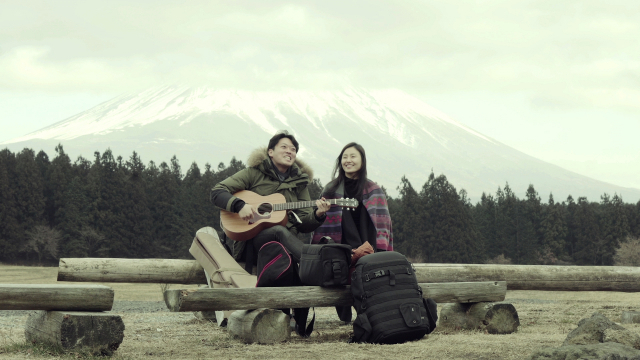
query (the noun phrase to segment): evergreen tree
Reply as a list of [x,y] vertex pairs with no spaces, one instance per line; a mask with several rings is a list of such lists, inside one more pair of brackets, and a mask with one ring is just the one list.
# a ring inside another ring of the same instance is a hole
[[53,226],[52,207],[52,196],[51,191],[49,187],[49,180],[48,175],[50,163],[48,155],[42,150],[38,152],[35,158],[36,165],[39,170],[40,175],[43,180],[43,195],[45,199],[45,213],[43,214],[44,218],[50,226]]
[[564,248],[565,248],[565,240],[568,232],[566,222],[563,216],[562,205],[560,204],[556,204],[552,195],[550,193],[546,213],[541,223],[542,237],[542,242],[543,256],[545,253],[550,257],[557,258],[561,256]]
[[90,255],[89,246],[83,239],[81,232],[83,228],[88,228],[90,219],[88,213],[90,206],[90,202],[85,193],[84,187],[79,177],[75,176],[68,184],[63,193],[63,204],[58,211],[56,216],[59,220],[58,228],[62,233],[60,248],[61,257],[86,257]]
[[107,149],[102,155],[100,161],[100,165],[96,172],[98,183],[93,185],[97,187],[98,197],[96,198],[97,212],[98,215],[95,227],[98,233],[103,234],[109,245],[109,256],[114,257],[132,257],[131,250],[128,245],[131,241],[131,234],[126,227],[127,220],[125,217],[125,195],[122,190],[125,188],[125,182],[126,174],[119,160],[115,159],[111,150]]
[[[152,214],[154,221],[154,243],[155,257],[166,258],[174,258],[177,254],[177,244],[181,228],[179,225],[179,213],[176,205],[178,200],[180,187],[180,178],[169,167],[168,163],[162,162],[157,170],[158,175],[150,186],[153,188],[153,197],[151,198],[152,208]],[[152,168],[152,172],[156,170]]]
[[601,240],[600,248],[602,265],[613,265],[616,249],[620,247],[620,242],[625,241],[629,233],[629,226],[624,207],[624,204],[621,198],[616,193],[612,199],[605,193],[601,198],[600,220]]
[[473,210],[473,214],[475,222],[477,225],[480,241],[484,244],[483,253],[488,258],[493,258],[501,254],[498,250],[499,248],[496,242],[497,235],[496,222],[497,212],[495,200],[491,194],[488,195],[483,192],[480,201],[475,206]]
[[50,161],[48,155],[42,150],[40,150],[36,156],[35,159],[36,165],[43,179],[46,179],[47,172],[50,165]]
[[422,189],[420,196],[424,208],[423,213],[428,213],[429,222],[425,222],[427,238],[426,237],[428,261],[434,262],[473,263],[480,259],[477,231],[466,202],[462,201],[455,188],[449,183],[444,175],[436,177],[432,172]]
[[181,220],[177,224],[176,230],[179,237],[175,251],[177,257],[189,257],[188,250],[191,244],[196,231],[202,227],[206,226],[208,214],[212,206],[209,200],[208,192],[203,183],[202,175],[197,163],[193,162],[186,174],[181,185],[177,204],[178,216]]
[[59,144],[55,149],[57,154],[51,163],[46,174],[47,180],[46,190],[49,195],[47,206],[47,215],[49,223],[53,226],[57,225],[60,222],[55,219],[57,211],[63,206],[64,192],[72,175],[72,167],[70,159],[66,153],[65,153],[61,144]]
[[[152,238],[153,230],[153,220],[149,206],[144,175],[145,167],[135,150],[126,165],[124,172],[127,174],[122,191],[124,196],[123,217],[125,231],[121,232],[125,241],[124,245],[128,248],[130,253],[137,258],[145,258],[153,256]],[[86,233],[89,237],[99,240],[101,234],[96,234]]]
[[211,166],[208,162],[205,166],[205,170],[202,176],[202,186],[204,190],[203,198],[205,205],[202,206],[205,208],[205,215],[202,221],[202,226],[210,226],[215,228],[222,237],[222,232],[219,223],[219,209],[211,203],[210,197],[210,193],[213,187],[217,184],[215,172],[211,170]]
[[17,207],[17,220],[20,227],[19,242],[18,248],[22,248],[26,244],[27,238],[26,231],[33,229],[37,225],[44,225],[46,222],[44,217],[45,211],[44,182],[40,170],[37,165],[35,159],[35,154],[33,150],[26,148],[16,155],[15,170],[15,203]]
[[575,234],[575,249],[574,258],[577,263],[583,265],[603,265],[602,258],[602,247],[601,233],[596,212],[598,204],[588,202],[586,197],[579,197],[574,217]]
[[396,202],[391,202],[389,206],[392,213],[393,218],[394,250],[398,251],[412,258],[417,262],[430,262],[428,247],[428,240],[427,227],[425,224],[430,223],[429,214],[424,211],[420,198],[408,179],[403,176],[399,188],[398,186],[400,206],[396,206]]
[[18,220],[18,207],[16,203],[15,192],[15,166],[16,160],[14,154],[6,148],[0,151],[0,225],[0,260],[15,260],[18,254],[19,246],[19,240],[21,236],[21,229]]
[[518,202],[517,213],[517,244],[515,249],[516,253],[515,260],[521,264],[533,264],[539,262],[542,256],[540,242],[540,231],[542,215],[542,211],[541,200],[531,183],[526,192],[526,196],[525,200]]
[[565,252],[571,261],[575,261],[576,257],[576,242],[576,235],[578,232],[578,224],[576,218],[576,212],[578,206],[570,194],[567,199],[566,212],[567,234],[565,244]]
[[72,170],[71,177],[78,176],[84,184],[88,183],[89,175],[91,171],[92,163],[91,161],[81,156],[80,155],[72,165]]
[[630,220],[630,229],[632,236],[636,238],[640,238],[640,200],[635,205],[629,204],[629,215],[628,216]]
[[215,174],[215,182],[216,184],[221,181],[241,170],[245,169],[246,167],[242,162],[238,160],[234,157],[233,156],[228,166],[225,166],[222,162],[218,164],[218,170]]
[[520,244],[520,240],[518,230],[518,200],[507,183],[502,191],[499,187],[496,196],[497,203],[496,230],[496,248],[494,252],[504,255],[507,258],[512,259],[515,263],[519,263],[518,253],[517,249]]

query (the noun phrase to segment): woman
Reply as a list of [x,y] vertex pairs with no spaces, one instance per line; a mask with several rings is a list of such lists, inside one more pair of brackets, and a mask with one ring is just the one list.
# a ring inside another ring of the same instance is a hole
[[[319,243],[323,237],[328,236],[337,243],[350,244],[353,250],[352,268],[358,258],[376,251],[393,251],[392,226],[384,191],[374,182],[367,178],[366,155],[363,147],[355,142],[351,142],[344,147],[336,161],[331,181],[327,184],[321,196],[326,199],[347,198],[354,198],[358,200],[358,206],[355,210],[339,207],[332,207],[327,211],[324,223],[314,232],[311,243]],[[336,307],[341,321],[351,321],[351,307]]]

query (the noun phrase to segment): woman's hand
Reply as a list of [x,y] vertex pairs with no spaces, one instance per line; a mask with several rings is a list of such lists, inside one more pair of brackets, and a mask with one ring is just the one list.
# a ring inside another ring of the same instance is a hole
[[316,215],[317,217],[321,217],[325,215],[328,210],[330,209],[331,205],[324,197],[320,198],[322,199],[316,200],[317,211],[316,209]]

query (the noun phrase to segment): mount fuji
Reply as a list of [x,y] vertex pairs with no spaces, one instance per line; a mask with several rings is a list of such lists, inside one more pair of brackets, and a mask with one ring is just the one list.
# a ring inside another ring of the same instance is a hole
[[80,155],[92,160],[93,153],[111,148],[114,154],[128,158],[135,149],[144,161],[166,162],[175,154],[185,169],[194,161],[202,168],[205,163],[226,163],[234,156],[243,162],[254,148],[266,145],[270,136],[284,128],[295,135],[300,144],[298,156],[310,165],[324,185],[328,182],[336,158],[344,145],[352,141],[360,143],[366,149],[369,177],[385,187],[391,195],[396,195],[400,179],[404,174],[418,190],[432,171],[437,175],[443,173],[458,190],[464,188],[472,200],[478,200],[482,192],[493,193],[507,183],[519,197],[523,196],[529,184],[533,184],[544,202],[551,192],[557,201],[564,200],[570,194],[575,198],[586,195],[590,201],[598,201],[603,193],[622,195],[625,202],[636,202],[640,197],[640,189],[626,188],[588,178],[542,161],[509,147],[458,122],[441,112],[399,90],[368,91],[351,87],[340,91],[265,91],[259,92],[214,89],[205,87],[165,86],[117,97],[69,118],[37,131],[0,144],[14,151],[27,147],[37,151],[43,148],[50,156],[58,142],[72,158]]

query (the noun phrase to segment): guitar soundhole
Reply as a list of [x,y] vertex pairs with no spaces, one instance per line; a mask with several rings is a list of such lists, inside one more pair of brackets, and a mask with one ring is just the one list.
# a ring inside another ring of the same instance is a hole
[[258,213],[261,215],[267,215],[272,212],[273,209],[272,204],[266,203],[262,203],[264,204],[260,204],[258,208]]

